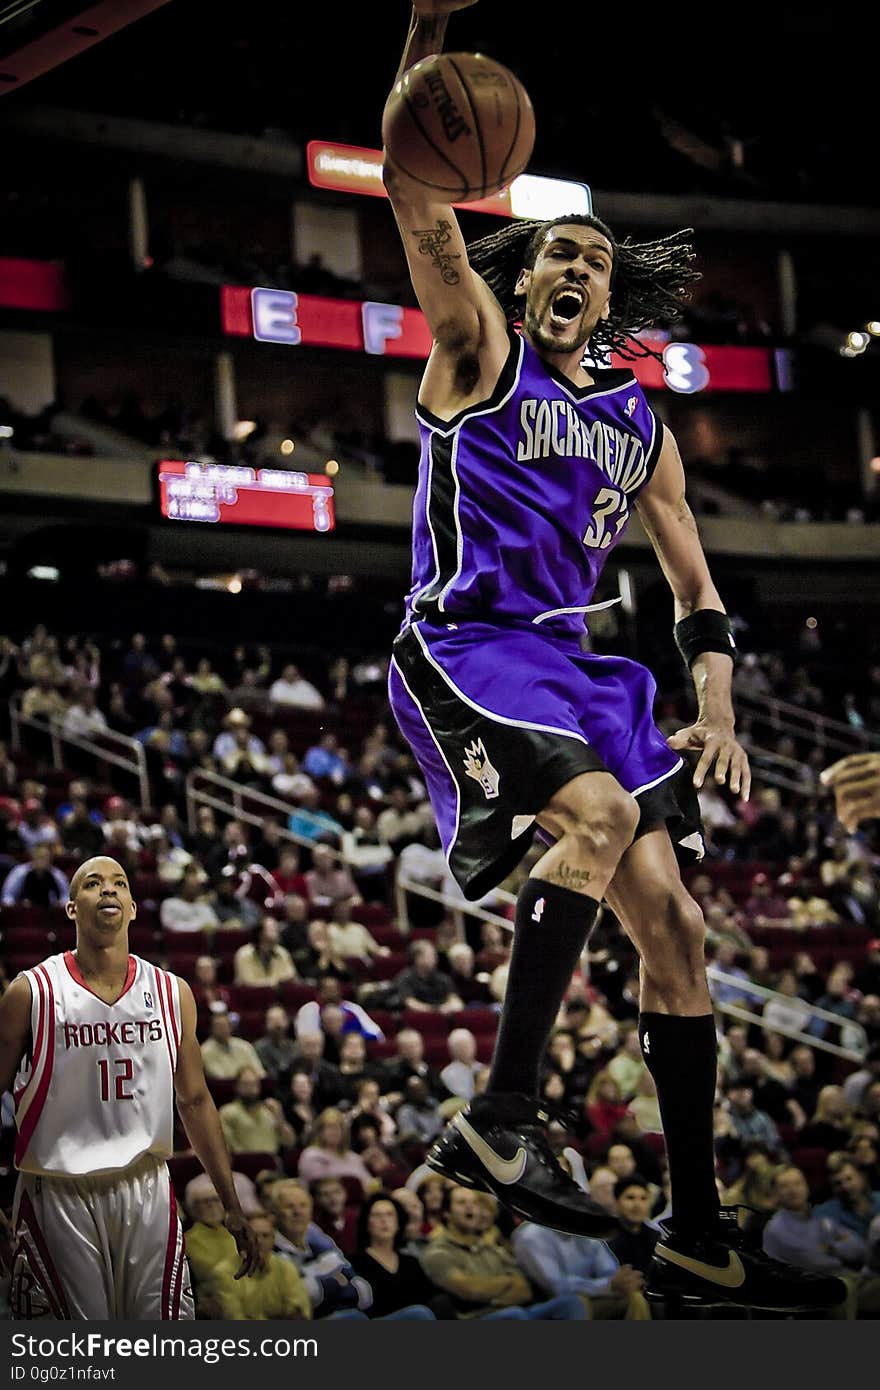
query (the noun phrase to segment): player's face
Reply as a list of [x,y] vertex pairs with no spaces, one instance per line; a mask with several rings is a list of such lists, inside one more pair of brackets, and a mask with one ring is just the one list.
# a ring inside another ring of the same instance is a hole
[[73,887],[75,895],[67,905],[68,916],[75,921],[78,929],[96,933],[104,941],[126,931],[136,912],[127,876],[118,863],[110,858],[98,857],[87,862],[78,884],[75,875]]
[[562,354],[576,351],[585,345],[600,319],[608,317],[613,251],[608,239],[597,230],[587,226],[561,224],[549,229],[532,269],[521,272],[517,285],[517,293],[526,295],[523,325],[529,339],[539,350]]

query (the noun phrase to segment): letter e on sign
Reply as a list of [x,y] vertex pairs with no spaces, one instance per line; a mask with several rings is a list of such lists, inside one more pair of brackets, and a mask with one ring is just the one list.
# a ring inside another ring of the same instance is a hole
[[367,301],[362,304],[362,321],[365,351],[373,355],[383,355],[386,350],[386,342],[390,339],[400,338],[403,330],[403,306]]
[[302,334],[297,322],[298,297],[295,292],[266,288],[254,288],[251,292],[253,335],[256,340],[297,346],[301,342]]

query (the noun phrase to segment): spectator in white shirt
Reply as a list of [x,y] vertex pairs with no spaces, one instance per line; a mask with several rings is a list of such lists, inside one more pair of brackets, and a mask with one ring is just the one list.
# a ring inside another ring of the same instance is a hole
[[474,1035],[469,1029],[461,1027],[452,1030],[447,1040],[447,1045],[451,1060],[440,1072],[440,1078],[450,1095],[471,1101],[475,1093],[476,1078],[483,1065],[476,1060],[477,1045]]
[[324,698],[314,685],[302,677],[296,665],[290,663],[284,667],[280,678],[273,682],[269,690],[269,698],[270,704],[302,709],[319,711],[324,708]]
[[389,948],[381,946],[363,924],[351,919],[351,900],[341,899],[333,905],[328,928],[332,953],[346,961],[357,960],[368,966],[372,958],[390,955]]
[[[240,753],[243,743],[242,730],[250,730],[252,720],[242,708],[232,708],[224,718],[224,730],[215,738],[212,750],[214,758],[221,763],[229,757]],[[249,732],[246,744],[246,751],[257,760],[264,758],[265,747],[261,739]]]
[[97,707],[96,694],[93,689],[84,688],[76,701],[68,707],[63,720],[63,728],[66,733],[73,735],[86,735],[107,730],[107,721],[101,710]]
[[221,924],[212,906],[202,897],[206,881],[198,865],[192,863],[184,867],[178,895],[164,899],[160,908],[160,921],[164,930],[171,933],[196,932],[206,930],[213,931]]

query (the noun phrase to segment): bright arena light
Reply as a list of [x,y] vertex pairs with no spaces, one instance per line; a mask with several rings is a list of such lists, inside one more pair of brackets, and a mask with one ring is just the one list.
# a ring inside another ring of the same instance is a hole
[[543,220],[574,213],[588,214],[592,212],[591,192],[588,186],[570,181],[526,174],[521,174],[512,181],[508,190],[511,210],[515,217]]
[[873,320],[866,323],[866,328],[869,334],[873,336],[880,336],[880,320]]
[[333,459],[327,461],[325,468],[325,474],[332,477],[337,475],[339,471],[339,465],[337,461]]
[[288,438],[281,440],[280,451],[282,455],[288,456],[294,452],[295,446],[294,441]]
[[242,582],[240,576],[234,576],[227,582],[227,591],[232,594],[239,594],[242,590]]
[[857,353],[864,351],[869,342],[869,335],[860,331],[852,331],[847,336],[847,343],[850,348]]

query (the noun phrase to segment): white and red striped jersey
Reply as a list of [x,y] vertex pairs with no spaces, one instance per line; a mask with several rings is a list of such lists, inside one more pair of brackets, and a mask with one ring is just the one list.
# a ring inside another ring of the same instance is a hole
[[163,1160],[173,1152],[174,1078],[181,1035],[181,1012],[177,978],[136,956],[130,956],[124,989],[116,1002],[110,1005],[93,993],[83,979],[72,952],[54,955],[25,973],[31,987],[31,1053],[20,1066],[14,1090],[17,1135],[15,1161],[20,1171],[39,1174],[84,1175],[124,1170],[146,1153]]

